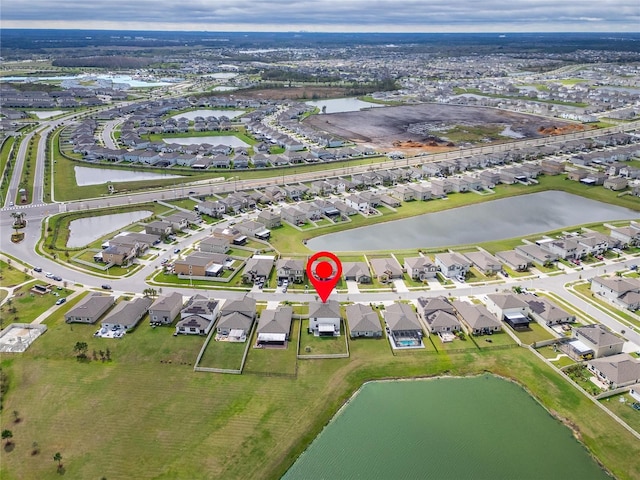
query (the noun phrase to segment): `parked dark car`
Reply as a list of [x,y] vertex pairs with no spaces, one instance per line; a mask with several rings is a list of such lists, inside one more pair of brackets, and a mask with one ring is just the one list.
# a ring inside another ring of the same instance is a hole
[[56,301],[56,305],[60,305],[66,302],[66,298],[61,298]]
[[34,267],[33,271],[34,269],[34,271],[39,273],[43,271],[44,270],[40,267]]
[[55,275],[52,278],[53,280],[58,281],[62,281],[62,277]]
[[112,287],[111,286],[107,284],[103,284],[102,287],[102,289],[109,290],[111,290]]

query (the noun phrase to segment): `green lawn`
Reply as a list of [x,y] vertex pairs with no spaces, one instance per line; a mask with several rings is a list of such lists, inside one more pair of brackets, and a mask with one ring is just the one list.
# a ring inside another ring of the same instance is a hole
[[291,336],[286,348],[254,348],[257,338],[257,330],[251,340],[251,345],[243,373],[251,373],[271,375],[295,375],[297,370],[297,359],[296,355],[299,329],[299,320],[293,320],[291,328]]
[[299,356],[312,355],[320,355],[343,354],[347,353],[345,324],[341,321],[341,335],[337,337],[317,337],[308,332],[309,320],[302,320],[300,338],[300,349]]
[[[640,432],[640,412],[632,408],[632,404],[637,401],[627,393],[617,395],[601,400],[600,403],[619,417],[637,432]],[[623,402],[619,401],[622,399],[626,400]]]
[[[0,201],[4,205],[5,196],[6,196],[9,184],[9,180],[11,177],[11,173],[13,169],[13,162],[8,165],[9,156],[12,150],[16,151],[19,145],[15,143],[15,137],[11,136],[5,138],[0,149],[0,180]],[[4,179],[6,174],[6,180]]]
[[[480,348],[490,348],[498,346],[511,345],[516,345],[515,341],[507,332],[501,331],[503,332],[498,332],[491,335],[473,336],[472,338]],[[503,328],[509,328],[507,325]]]
[[0,286],[5,287],[12,287],[29,280],[33,277],[24,272],[25,267],[19,264],[17,266],[14,262],[10,265],[0,259]]
[[198,366],[203,367],[226,369],[240,369],[244,353],[247,343],[220,341],[216,341],[213,337],[207,346]]
[[[534,343],[539,341],[548,340],[555,337],[550,333],[543,327],[536,322],[532,320],[529,325],[529,330],[523,331],[514,331],[515,335],[525,344],[530,345]],[[505,328],[511,328],[506,326]]]
[[29,291],[34,285],[47,285],[42,281],[33,281],[22,286],[14,292],[10,305],[6,303],[0,307],[0,316],[2,316],[3,321],[7,320],[12,322],[25,323],[29,323],[55,304],[58,299],[69,296],[73,291],[66,289],[57,290],[56,286],[53,287],[52,292],[44,295],[33,293]]

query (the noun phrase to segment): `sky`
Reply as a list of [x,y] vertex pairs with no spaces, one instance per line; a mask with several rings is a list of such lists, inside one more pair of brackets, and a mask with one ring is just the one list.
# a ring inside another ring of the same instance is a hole
[[640,28],[640,0],[93,0],[2,0],[0,19],[3,28],[60,28],[138,30],[251,31],[369,32],[638,32]]

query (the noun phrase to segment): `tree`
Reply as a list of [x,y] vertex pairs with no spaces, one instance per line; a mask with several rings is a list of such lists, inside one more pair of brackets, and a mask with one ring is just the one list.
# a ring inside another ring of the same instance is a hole
[[34,441],[33,443],[32,441],[32,448],[31,455],[34,456],[38,454],[39,454],[40,450],[38,442]]
[[88,344],[85,342],[76,342],[75,346],[74,347],[74,352],[76,353],[76,357],[80,360],[83,360],[87,358],[86,351],[87,353],[88,348]]
[[58,464],[58,470],[59,472],[62,468],[62,456],[60,452],[56,452],[53,457],[53,460],[57,462]]
[[15,410],[11,413],[13,414],[14,422],[14,423],[18,423],[22,420],[21,419],[19,415],[19,412],[16,410]]
[[4,430],[3,430],[1,434],[2,440],[6,440],[5,446],[10,446],[12,443],[11,439],[13,438],[13,434],[11,430],[6,429]]

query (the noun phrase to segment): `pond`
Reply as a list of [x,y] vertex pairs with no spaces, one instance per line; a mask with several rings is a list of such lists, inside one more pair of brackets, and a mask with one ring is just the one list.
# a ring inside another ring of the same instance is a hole
[[163,138],[164,143],[174,143],[182,145],[204,144],[205,143],[213,145],[225,145],[233,148],[238,147],[249,147],[250,145],[237,137],[229,135],[224,135],[220,136],[208,136],[186,137],[177,137]]
[[306,102],[306,104],[314,106],[321,110],[326,107],[325,113],[336,113],[358,111],[368,108],[377,107],[382,107],[385,105],[362,101],[355,97],[348,97],[350,98],[345,98],[311,101]]
[[144,211],[137,211],[82,218],[71,221],[69,225],[69,238],[67,242],[67,247],[72,248],[76,248],[85,246],[112,232],[114,232],[128,225],[135,223],[152,215],[151,211],[142,210]]
[[135,78],[130,75],[119,74],[111,75],[107,74],[91,75],[79,74],[81,75],[69,76],[14,76],[0,77],[0,82],[19,81],[17,82],[48,81],[76,81],[86,83],[90,83],[96,80],[106,80],[115,83],[122,84],[126,84],[132,87],[146,87],[167,86],[172,84],[172,82],[162,81],[158,81],[150,79],[141,79]]
[[521,387],[511,382],[489,375],[479,377],[367,383],[359,391],[325,428],[282,478],[286,480],[329,479],[359,479],[376,480],[399,479],[474,479],[478,480],[519,479],[606,479],[610,478],[575,438],[570,430],[555,419]]
[[29,111],[28,113],[35,115],[38,119],[45,119],[49,118],[65,113],[64,111],[60,110],[48,110],[43,111]]
[[146,180],[180,178],[184,178],[179,175],[162,174],[150,172],[116,169],[91,168],[76,166],[74,168],[76,183],[79,186],[106,184],[108,182],[126,182]]
[[230,110],[218,109],[199,109],[197,110],[189,111],[174,115],[170,118],[180,119],[178,118],[185,118],[192,122],[196,117],[201,117],[205,118],[211,116],[218,118],[224,116],[230,119],[238,117],[246,113],[244,110],[236,110],[228,109]]
[[[384,223],[353,229],[314,238],[306,243],[311,250],[351,251],[428,248],[452,245],[473,244],[503,239],[522,237],[541,232],[588,223],[640,218],[640,212],[596,201],[561,191],[547,191],[491,201]],[[476,195],[471,192],[462,195]],[[439,202],[448,200],[429,200]]]

